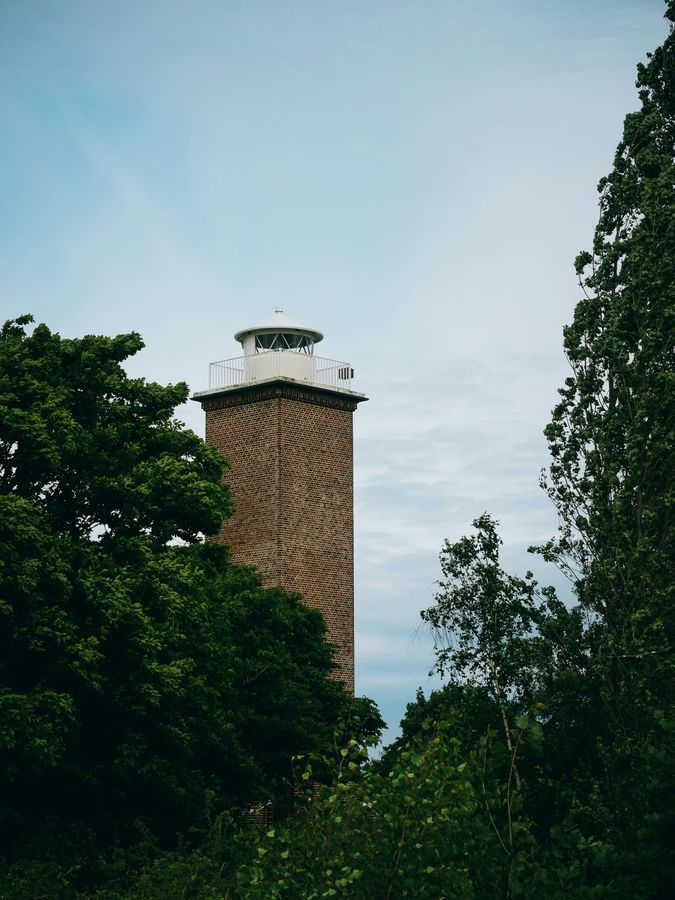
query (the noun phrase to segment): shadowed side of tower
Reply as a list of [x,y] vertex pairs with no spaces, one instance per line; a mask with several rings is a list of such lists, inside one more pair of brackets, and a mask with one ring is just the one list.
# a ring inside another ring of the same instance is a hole
[[280,311],[271,322],[237,335],[244,345],[245,357],[211,365],[211,388],[194,395],[206,412],[206,440],[222,451],[231,465],[226,478],[233,492],[235,514],[225,522],[217,538],[230,546],[235,562],[257,567],[266,585],[281,585],[285,590],[301,592],[307,604],[322,611],[327,622],[329,639],[336,647],[337,675],[352,692],[354,687],[353,455],[352,417],[358,403],[367,398],[351,390],[352,368],[347,364],[313,357],[313,346],[321,334],[292,324]]

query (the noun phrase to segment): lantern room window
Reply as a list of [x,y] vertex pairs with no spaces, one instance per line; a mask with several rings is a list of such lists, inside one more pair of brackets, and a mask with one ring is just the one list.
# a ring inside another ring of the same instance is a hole
[[301,334],[278,332],[280,333],[267,333],[255,335],[255,352],[258,353],[272,351],[279,351],[290,350],[305,353],[311,355],[313,351],[314,342],[309,336]]

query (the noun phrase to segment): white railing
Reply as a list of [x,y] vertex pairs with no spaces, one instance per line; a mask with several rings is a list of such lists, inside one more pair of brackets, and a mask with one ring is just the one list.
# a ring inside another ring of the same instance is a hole
[[293,351],[270,351],[210,363],[209,371],[209,389],[225,388],[278,377],[289,377],[296,380],[318,385],[351,390],[351,383],[354,373],[349,363],[324,358]]
[[244,382],[244,369],[243,367],[244,357],[212,362],[209,366],[209,389],[216,388],[233,386]]

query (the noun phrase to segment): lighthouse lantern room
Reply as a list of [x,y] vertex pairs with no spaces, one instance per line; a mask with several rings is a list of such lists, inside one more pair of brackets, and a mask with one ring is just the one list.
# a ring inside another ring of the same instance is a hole
[[351,391],[353,368],[347,363],[315,356],[314,351],[315,345],[323,339],[323,334],[318,330],[297,324],[288,317],[281,308],[277,307],[272,317],[261,324],[238,331],[234,337],[242,346],[244,356],[211,363],[209,374],[209,390],[237,387],[244,384],[283,378],[336,389]]

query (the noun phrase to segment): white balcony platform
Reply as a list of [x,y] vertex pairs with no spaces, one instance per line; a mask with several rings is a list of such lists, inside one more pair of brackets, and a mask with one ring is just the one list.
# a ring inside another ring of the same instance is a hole
[[285,350],[264,352],[213,362],[209,366],[209,390],[195,392],[194,398],[206,395],[279,380],[289,381],[304,385],[316,387],[360,397],[365,396],[352,390],[353,369],[349,363],[318,357],[307,353]]

